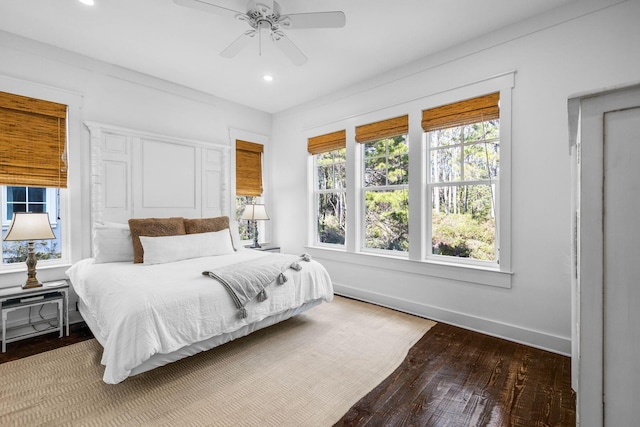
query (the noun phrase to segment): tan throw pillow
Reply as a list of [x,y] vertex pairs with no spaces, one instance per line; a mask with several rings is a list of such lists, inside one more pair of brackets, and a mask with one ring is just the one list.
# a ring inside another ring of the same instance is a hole
[[134,263],[143,263],[144,259],[143,255],[144,253],[142,245],[139,238],[141,236],[148,236],[152,237],[182,235],[186,234],[185,231],[184,221],[182,217],[173,217],[169,218],[134,218],[128,220],[132,240],[134,256]]
[[185,218],[184,221],[185,230],[187,234],[191,234],[220,231],[229,228],[229,220],[228,216],[219,216],[221,217],[205,218],[193,219],[189,219]]

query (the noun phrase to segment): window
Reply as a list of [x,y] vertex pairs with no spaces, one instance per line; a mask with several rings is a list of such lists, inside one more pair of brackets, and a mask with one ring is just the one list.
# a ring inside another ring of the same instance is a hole
[[423,126],[427,148],[428,182],[426,199],[429,206],[427,210],[430,248],[426,256],[439,256],[461,258],[477,261],[497,263],[499,250],[497,235],[497,203],[499,179],[500,147],[499,93],[496,93],[423,111]]
[[[264,145],[241,140],[236,140],[236,206],[235,213],[241,239],[244,240],[253,240],[253,231],[248,221],[242,220],[241,217],[247,204],[258,203],[258,197],[262,195],[263,191],[262,168],[262,157],[264,150]],[[258,221],[259,228],[263,226],[262,221]],[[258,235],[264,235],[261,228]]]
[[363,249],[389,250],[407,253],[409,249],[409,213],[408,186],[409,182],[408,157],[409,153],[407,136],[408,128],[408,115],[398,118],[356,127],[356,140],[362,144],[362,153],[363,164],[362,171],[363,211]]
[[[53,188],[14,186],[1,186],[2,194],[2,224],[2,239],[7,234],[14,212],[48,212],[52,229],[56,237],[54,240],[45,240],[35,242],[37,260],[52,259],[58,259],[62,258],[61,249],[61,227],[58,220],[58,201],[61,189]],[[7,264],[26,261],[28,242],[8,242],[2,241],[2,263]]]
[[[0,207],[1,222],[4,236],[11,222],[14,212],[48,212],[56,240],[36,242],[37,259],[62,259],[62,225],[59,219],[58,209],[67,185],[66,143],[67,137],[67,105],[0,92],[0,188],[2,192],[2,203]],[[22,262],[26,259],[27,242],[2,242],[2,256],[3,264]]]
[[315,236],[315,243],[331,245],[345,245],[346,235],[346,221],[347,217],[346,196],[346,131],[340,131],[329,134],[323,135],[309,139],[308,148],[309,153],[313,155],[314,184]]

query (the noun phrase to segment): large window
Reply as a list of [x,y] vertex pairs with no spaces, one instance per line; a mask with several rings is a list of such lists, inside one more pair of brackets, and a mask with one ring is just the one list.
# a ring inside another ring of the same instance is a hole
[[398,251],[404,253],[409,251],[409,205],[408,188],[409,180],[408,115],[357,126],[355,140],[362,145],[362,156],[363,162],[362,171],[363,239],[362,248],[366,250],[375,250]]
[[[62,259],[62,222],[59,210],[67,184],[67,105],[8,93],[0,91],[0,189],[2,193],[2,202],[0,206],[2,238],[6,233],[15,212],[48,212],[56,239],[48,241],[36,242],[36,256],[40,259]],[[27,249],[27,242],[2,242],[2,264],[22,262],[26,259]]]
[[430,237],[430,255],[463,258],[478,261],[498,262],[498,251],[496,225],[497,186],[499,182],[500,126],[498,102],[498,93],[424,111],[423,126],[426,131],[428,178],[427,195]]
[[[309,245],[319,247],[319,254],[333,260],[501,287],[511,287],[511,91],[515,84],[513,72],[497,76],[357,116],[352,116],[331,124],[346,130],[309,139],[310,167],[313,173],[310,189],[310,206],[313,198]],[[322,250],[329,243],[342,245],[343,252]]]
[[315,222],[314,227],[314,244],[345,245],[346,235],[347,210],[346,201],[346,131],[339,131],[311,138],[308,142],[308,152],[313,155],[313,205]]

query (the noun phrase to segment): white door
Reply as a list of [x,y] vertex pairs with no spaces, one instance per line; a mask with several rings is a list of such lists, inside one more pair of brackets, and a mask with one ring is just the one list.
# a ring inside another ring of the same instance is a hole
[[579,219],[578,238],[578,289],[577,296],[579,355],[572,363],[578,363],[578,418],[580,426],[636,426],[640,419],[640,405],[637,400],[640,393],[640,371],[637,364],[640,359],[640,87],[635,87],[581,99],[580,156],[578,194]]

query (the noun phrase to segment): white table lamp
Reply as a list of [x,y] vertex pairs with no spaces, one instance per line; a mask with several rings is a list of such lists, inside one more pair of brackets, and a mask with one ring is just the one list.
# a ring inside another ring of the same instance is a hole
[[261,247],[258,241],[258,233],[257,220],[268,220],[270,219],[268,215],[264,204],[252,204],[246,206],[242,216],[242,220],[248,220],[252,222],[254,230],[254,240],[251,248],[259,248]]

